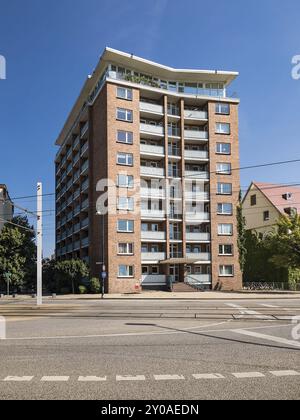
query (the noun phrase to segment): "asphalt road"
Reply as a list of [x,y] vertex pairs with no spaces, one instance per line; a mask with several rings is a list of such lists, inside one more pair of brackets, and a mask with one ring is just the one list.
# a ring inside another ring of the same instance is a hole
[[194,301],[177,300],[161,301],[157,300],[57,301],[37,309],[24,302],[0,302],[0,313],[6,320],[6,340],[0,340],[0,399],[98,399],[102,400],[121,399],[145,399],[149,400],[168,399],[192,400],[217,399],[300,399],[300,324],[293,324],[294,316],[300,316],[300,299],[283,299],[274,300]]

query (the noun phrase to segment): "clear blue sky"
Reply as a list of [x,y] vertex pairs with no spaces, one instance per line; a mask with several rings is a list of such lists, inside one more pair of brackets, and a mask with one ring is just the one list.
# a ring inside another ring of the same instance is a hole
[[[53,161],[56,151],[54,141],[86,77],[93,69],[106,45],[175,67],[233,70],[240,71],[239,80],[235,82],[230,91],[237,92],[241,99],[240,122],[241,165],[247,165],[300,157],[299,136],[300,81],[293,80],[291,76],[291,58],[300,52],[300,0],[252,0],[248,1],[232,0],[216,0],[212,2],[200,0],[129,0],[0,0],[0,54],[7,58],[7,81],[0,80],[0,138],[1,146],[0,183],[7,183],[12,197],[35,194],[35,183],[40,180],[44,183],[44,193],[54,192],[54,170]],[[253,180],[281,183],[300,182],[299,164],[282,167],[242,171],[242,186],[246,186]],[[54,247],[54,216],[45,218],[45,254],[52,252]],[[45,209],[54,209],[54,198],[44,198]],[[22,200],[19,204],[34,209],[36,204],[31,200]]]

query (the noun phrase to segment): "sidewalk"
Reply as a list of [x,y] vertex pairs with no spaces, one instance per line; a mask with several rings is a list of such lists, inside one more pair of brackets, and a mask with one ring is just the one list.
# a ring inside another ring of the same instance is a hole
[[[174,300],[238,300],[273,299],[300,299],[300,292],[281,291],[267,292],[253,292],[249,291],[233,292],[214,292],[210,291],[206,292],[201,292],[173,293],[161,291],[149,291],[138,294],[115,294],[105,295],[105,300]],[[101,299],[101,295],[59,295],[54,299],[50,296],[44,296],[44,300],[55,300],[59,301],[64,300],[97,300]],[[20,301],[35,300],[29,296],[21,296],[21,295],[14,298],[5,298],[0,299],[0,302],[11,301]]]

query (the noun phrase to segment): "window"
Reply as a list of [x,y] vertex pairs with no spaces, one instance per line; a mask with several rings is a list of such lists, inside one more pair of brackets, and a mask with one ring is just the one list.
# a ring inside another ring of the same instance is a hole
[[133,266],[125,265],[119,265],[118,276],[119,277],[125,278],[129,277],[133,277],[134,275],[134,268]]
[[119,197],[118,200],[118,210],[133,211],[134,209],[134,198],[132,197]]
[[270,219],[270,212],[268,211],[264,211],[263,214],[263,220],[265,221],[269,221]]
[[131,110],[121,108],[117,108],[117,119],[123,121],[132,122],[133,120],[133,111]]
[[233,245],[227,244],[223,245],[219,245],[219,255],[222,256],[222,255],[225,256],[232,256],[233,254]]
[[133,166],[133,154],[119,153],[118,152],[117,159],[117,164],[127,166]]
[[217,193],[220,195],[231,195],[232,193],[232,184],[230,183],[218,183],[217,188]]
[[250,200],[250,202],[251,206],[255,206],[257,203],[257,196],[255,195],[251,195]]
[[231,153],[231,144],[227,143],[217,143],[216,149],[216,153],[219,154],[230,155]]
[[216,114],[229,115],[230,115],[230,106],[229,104],[221,103],[217,103],[216,106]]
[[118,87],[117,90],[117,98],[123,99],[127,100],[132,101],[133,97],[133,94],[132,89],[122,88],[123,87]]
[[217,163],[217,173],[220,174],[227,175],[231,175],[231,164],[229,163]]
[[132,243],[119,243],[118,248],[118,254],[123,255],[133,255],[134,252],[133,251],[134,248]]
[[148,266],[142,266],[142,275],[148,275],[149,274],[149,270]]
[[233,225],[231,224],[219,224],[218,227],[218,235],[223,236],[232,236],[233,234]]
[[219,275],[222,277],[232,277],[234,274],[234,266],[230,265],[220,265],[219,268]]
[[125,233],[133,233],[134,231],[134,221],[128,220],[119,220],[118,223],[118,232]]
[[119,143],[128,144],[132,145],[133,143],[133,133],[131,132],[120,130],[118,130],[117,133],[117,142]]
[[229,203],[219,203],[217,207],[217,211],[218,215],[232,215],[233,213],[233,205]]
[[159,273],[159,267],[157,266],[152,266],[152,275],[158,275]]
[[121,188],[133,188],[134,186],[134,177],[130,175],[126,175],[120,174],[118,176],[117,182],[117,186]]
[[228,123],[216,123],[216,133],[219,134],[224,134],[229,135],[231,131],[230,128],[230,124]]

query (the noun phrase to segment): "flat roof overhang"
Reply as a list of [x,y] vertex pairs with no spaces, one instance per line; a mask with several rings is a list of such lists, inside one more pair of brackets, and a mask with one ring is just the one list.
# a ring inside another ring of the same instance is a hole
[[160,264],[169,264],[173,265],[186,264],[195,264],[200,262],[199,259],[183,258],[173,258],[169,259],[160,261]]

